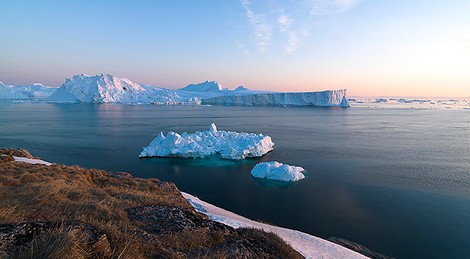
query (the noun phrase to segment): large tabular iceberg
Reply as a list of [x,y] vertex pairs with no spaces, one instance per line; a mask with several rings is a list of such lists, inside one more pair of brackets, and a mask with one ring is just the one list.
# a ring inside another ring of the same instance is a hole
[[271,137],[260,134],[226,131],[218,131],[215,124],[213,122],[209,131],[201,132],[197,131],[191,134],[184,133],[180,134],[173,132],[169,132],[166,136],[161,132],[148,146],[144,148],[139,157],[172,157],[195,158],[201,158],[217,154],[226,159],[244,159],[250,157],[260,157],[273,149],[274,144],[271,139]]
[[330,107],[334,106],[343,107],[349,107],[350,105],[346,97],[346,89],[342,89],[340,90],[330,90],[318,92],[280,93],[264,93],[256,94],[234,95],[223,96],[203,99],[201,104],[216,105],[241,105],[264,106],[315,106]]
[[297,181],[305,178],[304,174],[301,172],[306,171],[302,167],[292,166],[273,161],[275,162],[265,162],[257,164],[252,170],[251,173],[252,176],[258,178],[264,178],[273,180],[284,181]]

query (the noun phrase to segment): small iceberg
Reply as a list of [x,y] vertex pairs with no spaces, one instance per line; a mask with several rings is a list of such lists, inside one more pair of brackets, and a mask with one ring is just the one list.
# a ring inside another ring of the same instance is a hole
[[219,131],[213,122],[208,131],[201,132],[197,131],[191,134],[184,133],[180,134],[172,131],[165,136],[162,131],[146,148],[145,146],[138,157],[171,157],[194,158],[202,158],[213,155],[218,154],[225,159],[231,159],[238,160],[253,157],[260,157],[272,150],[274,145],[270,136],[266,136],[259,134],[241,132],[223,131]]
[[292,166],[274,161],[272,162],[263,162],[258,164],[252,169],[251,174],[254,177],[259,178],[263,178],[280,181],[296,181],[301,180],[305,178],[305,176],[302,172],[306,171],[301,167],[296,166]]

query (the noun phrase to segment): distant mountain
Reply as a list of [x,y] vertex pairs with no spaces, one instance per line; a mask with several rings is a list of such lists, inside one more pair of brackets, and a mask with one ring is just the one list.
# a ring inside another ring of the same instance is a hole
[[190,84],[187,86],[183,88],[179,89],[180,91],[197,92],[219,92],[223,90],[221,84],[215,81],[205,81],[205,82],[197,84]]

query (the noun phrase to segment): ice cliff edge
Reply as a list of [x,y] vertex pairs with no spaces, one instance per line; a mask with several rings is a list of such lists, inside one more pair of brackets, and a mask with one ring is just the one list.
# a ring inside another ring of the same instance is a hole
[[351,107],[346,96],[346,89],[341,89],[339,90],[331,90],[316,92],[303,92],[273,93],[265,93],[241,95],[233,95],[208,98],[202,100],[202,104],[215,105],[238,105],[261,106],[309,106],[332,107]]

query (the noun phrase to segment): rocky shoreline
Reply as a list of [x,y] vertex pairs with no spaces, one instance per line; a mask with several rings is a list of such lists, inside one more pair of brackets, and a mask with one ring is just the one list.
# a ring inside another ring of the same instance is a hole
[[86,169],[76,166],[29,164],[14,161],[13,156],[38,159],[25,150],[9,149],[0,149],[0,236],[0,257],[9,258],[33,257],[78,258],[140,258],[161,257],[182,258],[213,257],[248,258],[303,258],[300,254],[275,235],[254,229],[237,229],[209,220],[207,216],[195,211],[183,197],[174,184],[151,179],[136,178],[127,173],[113,173],[92,169]]
[[[39,160],[24,149],[0,148],[0,194],[3,198],[0,202],[0,258],[45,257],[100,258],[147,258],[151,257],[192,258],[204,257],[257,258],[302,258],[302,255],[287,244],[278,235],[251,228],[234,228],[211,220],[205,215],[196,211],[182,195],[174,184],[153,179],[137,178],[126,172],[107,172],[100,170],[53,164],[32,164],[14,161],[20,157],[34,161]],[[328,240],[371,258],[392,258],[372,251],[363,246],[347,240],[338,238],[332,238]]]

